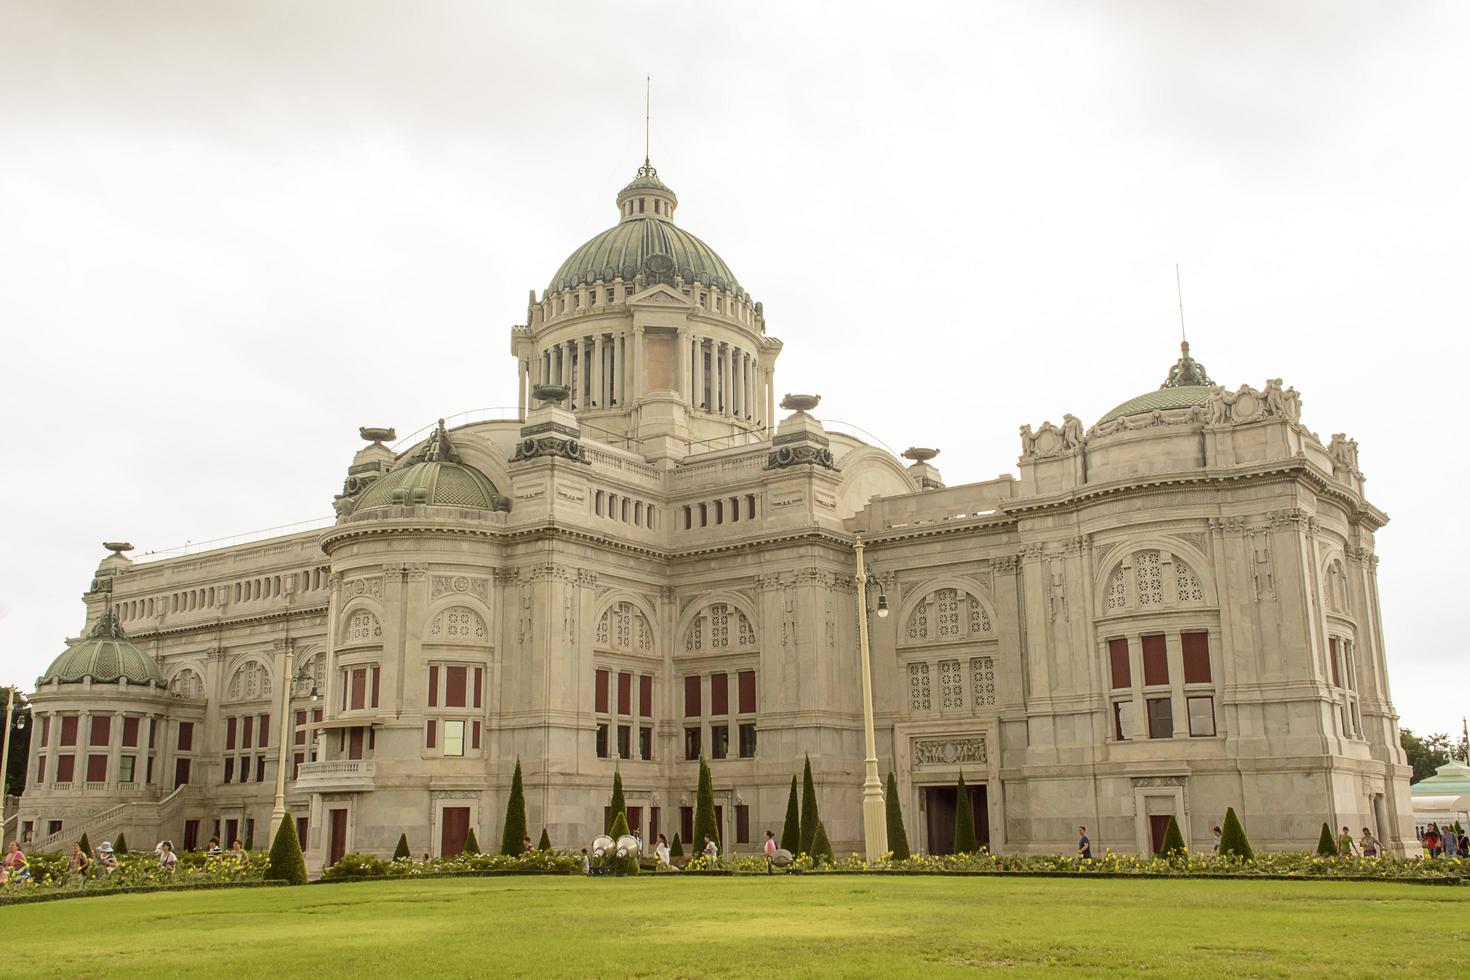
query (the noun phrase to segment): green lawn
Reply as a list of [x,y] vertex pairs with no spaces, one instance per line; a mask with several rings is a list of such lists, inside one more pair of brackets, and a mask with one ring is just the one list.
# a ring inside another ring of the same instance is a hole
[[641,878],[603,880],[540,877],[439,880],[107,897],[0,908],[0,933],[6,937],[6,976],[365,976],[387,980],[425,976],[910,976],[1000,968],[1015,976],[1040,976],[1066,969],[1092,976],[1463,976],[1470,972],[1470,939],[1456,933],[1470,909],[1470,888],[1363,883],[875,877]]

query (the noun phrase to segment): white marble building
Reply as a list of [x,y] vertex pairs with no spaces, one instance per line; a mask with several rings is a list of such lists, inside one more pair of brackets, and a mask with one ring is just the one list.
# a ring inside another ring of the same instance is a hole
[[928,449],[893,455],[823,425],[800,396],[778,414],[772,373],[783,344],[766,334],[763,311],[710,247],[675,224],[676,196],[647,167],[616,197],[620,222],[573,252],[510,335],[520,380],[521,417],[436,425],[391,447],[389,430],[364,430],[331,524],[175,557],[103,559],[87,592],[84,633],[38,681],[29,783],[16,822],[33,849],[57,850],[83,833],[200,845],[214,832],[267,846],[284,716],[288,749],[284,795],[316,868],[346,850],[388,854],[404,832],[414,853],[455,852],[471,826],[484,846],[498,842],[513,766],[522,761],[532,837],[545,825],[557,846],[581,846],[600,829],[615,766],[622,770],[632,820],[645,834],[688,832],[699,754],[710,757],[725,842],[739,850],[781,824],[790,778],[810,753],[828,829],[838,850],[859,850],[862,738],[853,541],[860,532],[892,615],[871,620],[880,768],[896,770],[912,845],[943,852],[952,840],[956,777],[963,770],[992,850],[1070,851],[1078,823],[1090,827],[1095,849],[1148,852],[1172,813],[1195,848],[1234,805],[1258,848],[1309,848],[1321,824],[1371,827],[1396,850],[1414,840],[1407,774],[1389,694],[1373,539],[1387,517],[1364,498],[1355,442],[1334,435],[1326,446],[1304,426],[1295,389],[1216,386],[1185,350],[1161,387],[1124,402],[1088,430],[1075,417],[1024,429],[1017,474],[945,488]]

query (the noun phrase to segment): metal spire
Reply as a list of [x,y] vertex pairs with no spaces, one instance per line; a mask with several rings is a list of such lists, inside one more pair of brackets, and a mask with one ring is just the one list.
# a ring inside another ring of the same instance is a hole
[[1185,329],[1184,314],[1182,300],[1182,288],[1180,276],[1180,269],[1178,263],[1176,263],[1176,294],[1178,299],[1181,333],[1181,341],[1187,342],[1187,337],[1185,333]]

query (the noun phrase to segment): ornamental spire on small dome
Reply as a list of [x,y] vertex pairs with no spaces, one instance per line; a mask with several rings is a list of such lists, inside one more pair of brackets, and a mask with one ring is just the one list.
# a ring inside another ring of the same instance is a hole
[[1178,361],[1171,367],[1166,380],[1160,387],[1165,388],[1191,386],[1213,386],[1214,382],[1209,378],[1204,365],[1191,357],[1189,351],[1189,343],[1181,340],[1181,355]]
[[415,462],[450,462],[457,463],[462,462],[449,439],[445,425],[445,420],[440,418],[435,429],[426,441],[423,448],[415,457]]
[[109,602],[105,607],[103,613],[87,634],[88,638],[126,639],[126,635],[116,615]]

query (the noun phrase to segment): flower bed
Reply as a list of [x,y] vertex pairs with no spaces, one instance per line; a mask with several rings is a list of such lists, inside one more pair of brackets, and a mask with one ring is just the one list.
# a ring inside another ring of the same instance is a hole
[[179,856],[177,867],[171,873],[163,869],[152,852],[132,852],[118,855],[118,867],[109,875],[99,878],[95,873],[95,861],[83,877],[67,873],[68,855],[30,855],[27,862],[30,880],[13,881],[0,888],[0,904],[50,900],[57,898],[240,885],[260,885],[269,862],[264,853],[249,853],[243,863],[224,857],[210,858],[201,853]]
[[518,857],[495,854],[463,854],[449,858],[438,858],[421,861],[406,859],[387,861],[371,855],[349,854],[323,872],[321,880],[326,882],[364,879],[442,877],[462,875],[517,874],[576,874],[582,871],[581,855],[575,853],[533,850]]

